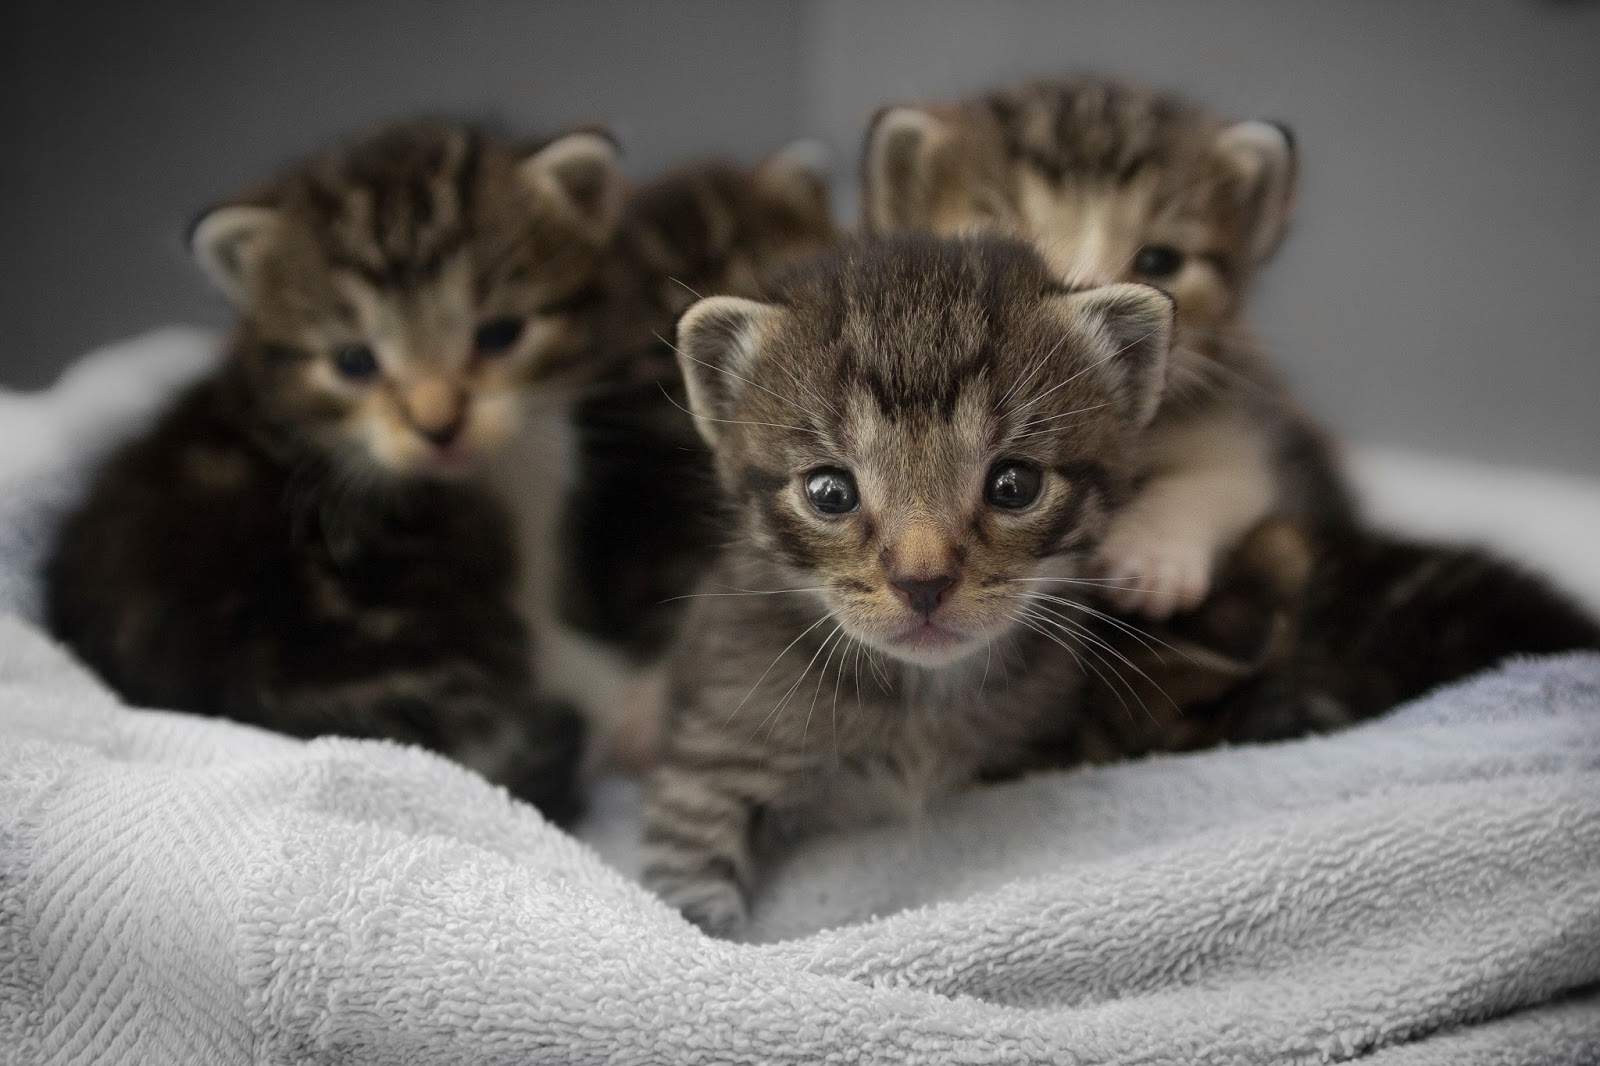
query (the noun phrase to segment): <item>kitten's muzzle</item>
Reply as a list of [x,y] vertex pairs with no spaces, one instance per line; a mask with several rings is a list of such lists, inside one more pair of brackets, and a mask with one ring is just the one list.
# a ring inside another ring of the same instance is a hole
[[417,433],[441,449],[447,448],[460,437],[467,423],[468,408],[465,394],[458,388],[446,382],[431,380],[422,382],[406,390],[400,398],[406,420]]
[[912,610],[929,618],[939,607],[948,593],[957,584],[957,578],[952,575],[942,574],[930,577],[907,577],[891,578],[890,583]]

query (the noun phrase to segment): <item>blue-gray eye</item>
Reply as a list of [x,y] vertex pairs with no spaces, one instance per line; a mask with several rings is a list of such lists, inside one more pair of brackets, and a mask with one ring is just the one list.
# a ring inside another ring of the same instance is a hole
[[498,318],[485,323],[477,330],[475,337],[475,349],[478,354],[491,357],[504,354],[510,350],[521,335],[523,328],[523,321],[513,318]]
[[985,489],[985,499],[991,505],[1002,509],[1019,510],[1030,505],[1039,497],[1042,487],[1042,474],[1038,467],[1030,463],[1012,460],[999,462],[991,469]]
[[1176,249],[1165,245],[1150,245],[1142,247],[1137,253],[1132,264],[1133,272],[1142,277],[1157,279],[1172,277],[1180,270],[1184,262],[1184,255]]
[[378,372],[378,364],[372,349],[365,345],[348,345],[337,349],[334,358],[335,366],[339,373],[348,378],[355,380],[370,378]]
[[819,512],[830,515],[846,514],[855,511],[859,505],[859,496],[855,482],[849,472],[836,468],[824,467],[812,471],[806,477],[805,488],[808,499]]

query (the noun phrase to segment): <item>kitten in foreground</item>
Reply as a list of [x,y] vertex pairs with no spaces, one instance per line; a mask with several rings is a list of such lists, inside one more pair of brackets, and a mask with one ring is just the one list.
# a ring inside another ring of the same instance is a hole
[[653,758],[661,694],[662,660],[694,584],[722,544],[721,517],[710,458],[688,415],[682,381],[670,342],[677,317],[702,295],[756,296],[774,272],[836,243],[824,160],[811,142],[798,142],[747,167],[719,161],[687,165],[647,182],[629,195],[619,228],[603,336],[594,360],[601,377],[574,404],[574,475],[566,498],[558,555],[562,569],[549,596],[555,612],[536,636],[542,647],[541,681],[585,710],[604,756],[629,769],[643,769]]
[[1078,730],[1086,678],[1079,650],[1092,609],[1068,612],[1045,599],[1100,587],[1083,577],[1134,484],[1136,445],[1161,403],[1174,321],[1171,299],[1149,286],[1122,284],[1076,291],[1066,288],[1029,245],[1011,240],[910,237],[854,246],[801,268],[777,287],[771,303],[717,297],[695,304],[680,321],[677,340],[690,406],[739,519],[735,539],[694,598],[673,661],[664,752],[649,789],[647,883],[713,933],[735,933],[744,920],[755,819],[763,812],[877,804],[913,810],[935,795],[1027,762],[1035,749]]
[[528,151],[479,132],[444,124],[416,123],[389,128],[330,150],[237,201],[210,210],[192,230],[193,254],[238,311],[238,325],[219,369],[183,395],[155,427],[112,458],[63,532],[47,573],[49,614],[55,631],[132,703],[223,716],[300,736],[328,734],[391,738],[433,748],[479,770],[558,818],[573,813],[572,777],[583,729],[570,710],[533,699],[524,630],[509,602],[516,568],[506,515],[471,481],[478,467],[516,434],[526,394],[575,371],[593,333],[592,287],[619,214],[620,186],[612,143],[593,132],[575,132]]
[[1251,283],[1279,245],[1292,213],[1298,169],[1292,138],[1282,126],[1254,121],[1230,123],[1186,99],[1100,78],[1038,81],[959,103],[882,109],[867,135],[862,187],[864,224],[868,232],[1001,233],[1035,242],[1059,278],[1072,283],[1141,282],[1159,286],[1177,301],[1178,329],[1167,394],[1144,447],[1142,485],[1100,545],[1099,567],[1118,587],[1110,596],[1121,608],[1160,618],[1198,606],[1211,586],[1214,569],[1251,528],[1267,517],[1289,517],[1312,529],[1349,523],[1350,509],[1327,439],[1290,398],[1247,328],[1244,303]]

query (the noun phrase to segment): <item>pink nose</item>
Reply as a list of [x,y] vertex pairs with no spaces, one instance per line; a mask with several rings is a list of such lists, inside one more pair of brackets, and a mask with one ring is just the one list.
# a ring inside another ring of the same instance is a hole
[[891,583],[903,596],[912,609],[924,615],[931,615],[939,606],[948,590],[956,584],[956,578],[948,575],[939,575],[934,577],[893,579]]

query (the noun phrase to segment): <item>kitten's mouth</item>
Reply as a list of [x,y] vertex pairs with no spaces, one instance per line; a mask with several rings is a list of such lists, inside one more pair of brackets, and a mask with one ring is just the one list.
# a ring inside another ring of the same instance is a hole
[[457,479],[467,476],[474,469],[476,456],[470,448],[457,444],[435,448],[428,455],[424,462],[426,471],[436,476],[448,479]]
[[934,651],[953,648],[965,644],[968,638],[963,634],[936,624],[930,619],[923,618],[895,638],[895,644],[910,649],[921,651]]

